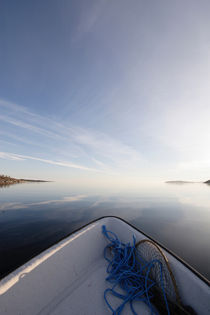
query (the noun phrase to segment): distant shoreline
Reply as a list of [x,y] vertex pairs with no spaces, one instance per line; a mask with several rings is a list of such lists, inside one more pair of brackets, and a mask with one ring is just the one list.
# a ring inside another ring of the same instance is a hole
[[180,180],[176,181],[167,181],[164,183],[173,184],[186,184],[191,183],[195,183],[197,182],[187,181],[183,181]]
[[171,184],[194,184],[199,183],[210,184],[210,180],[208,180],[204,182],[200,182],[188,181],[184,181],[178,180],[176,181],[167,181],[164,183]]
[[4,175],[0,175],[0,187],[2,187],[20,183],[26,183],[30,182],[35,183],[35,182],[39,183],[50,182],[50,181],[43,180],[29,179],[21,179],[13,178],[9,176]]

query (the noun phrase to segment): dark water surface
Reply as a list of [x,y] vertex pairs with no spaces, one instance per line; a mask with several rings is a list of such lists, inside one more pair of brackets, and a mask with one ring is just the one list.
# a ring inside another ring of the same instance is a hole
[[210,186],[203,184],[171,185],[173,184],[146,185],[133,189],[105,189],[75,187],[71,184],[55,183],[30,183],[26,184],[20,184],[0,189],[0,277],[4,276],[31,258],[76,229],[97,218],[108,215],[118,216],[128,221],[147,234],[160,242],[187,262],[204,276],[210,280]]

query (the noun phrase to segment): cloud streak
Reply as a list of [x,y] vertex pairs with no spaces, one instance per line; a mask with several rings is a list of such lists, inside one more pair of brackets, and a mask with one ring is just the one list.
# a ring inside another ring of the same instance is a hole
[[102,171],[97,169],[85,167],[85,166],[75,164],[67,162],[50,160],[31,156],[15,154],[15,153],[4,152],[0,152],[0,158],[10,160],[22,161],[27,160],[33,160],[42,162],[53,165],[61,166],[69,168],[74,168],[83,170],[87,171],[102,172]]
[[21,161],[25,160],[25,158],[23,158],[23,156],[10,153],[4,152],[0,152],[0,158],[8,160],[12,160]]
[[[3,112],[0,116],[0,120],[4,122],[7,126],[11,125],[18,129],[14,136],[14,139],[26,144],[26,147],[31,151],[32,144],[37,145],[37,136],[42,137],[39,146],[44,147],[43,140],[47,143],[46,148],[44,152],[46,156],[49,156],[56,151],[56,160],[41,158],[30,155],[20,155],[13,153],[6,157],[9,159],[28,159],[40,161],[50,164],[58,165],[68,167],[94,171],[106,170],[108,172],[113,172],[113,170],[128,169],[137,164],[142,163],[143,159],[141,155],[136,150],[116,139],[98,131],[83,128],[71,124],[67,126],[47,117],[42,116],[29,111],[23,107],[18,105],[0,100],[0,108]],[[73,162],[67,162],[63,160],[68,158],[68,156],[76,159],[75,163]],[[30,137],[22,132],[27,129],[30,133]],[[11,136],[12,132],[5,131]],[[18,133],[22,134],[21,137]],[[77,163],[81,162],[82,159],[83,163]]]

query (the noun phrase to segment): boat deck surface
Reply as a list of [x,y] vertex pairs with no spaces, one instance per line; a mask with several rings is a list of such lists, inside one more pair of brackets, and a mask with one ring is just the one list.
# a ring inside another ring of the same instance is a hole
[[[121,220],[114,218],[105,218],[91,224],[78,231],[42,253],[23,266],[19,268],[0,282],[0,314],[3,315],[65,315],[69,314],[74,315],[112,314],[105,302],[103,295],[106,288],[110,287],[110,284],[105,280],[107,275],[106,271],[107,263],[103,256],[103,251],[107,243],[101,232],[101,228],[103,224],[116,233],[122,241],[127,242],[132,240],[133,233],[136,235],[137,241],[146,237]],[[171,265],[176,278],[180,293],[186,305],[191,305],[193,309],[197,310],[199,314],[210,314],[210,290],[207,284],[200,279],[174,257],[168,254]],[[148,307],[140,301],[135,306],[136,312],[143,315],[151,314]],[[111,303],[114,308],[118,306],[122,302],[116,298],[112,298]],[[128,304],[122,314],[130,314],[130,309]]]

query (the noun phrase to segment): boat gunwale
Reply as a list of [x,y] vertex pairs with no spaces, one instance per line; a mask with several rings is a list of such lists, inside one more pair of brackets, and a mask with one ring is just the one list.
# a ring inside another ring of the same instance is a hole
[[47,247],[42,251],[40,253],[33,256],[23,264],[19,266],[15,269],[2,277],[2,279],[0,276],[0,282],[16,270],[22,266],[26,264],[31,260],[48,250],[53,246],[54,246],[60,242],[61,242],[72,235],[87,227],[87,226],[97,222],[101,220],[106,219],[113,218],[121,221],[127,224],[135,230],[154,242],[164,250],[171,255],[186,267],[205,283],[209,286],[210,286],[210,280],[209,280],[195,269],[189,264],[176,254],[163,245],[160,242],[149,236],[144,232],[129,222],[124,219],[117,216],[102,216],[87,223],[76,229],[60,239],[56,242],[48,247]]

